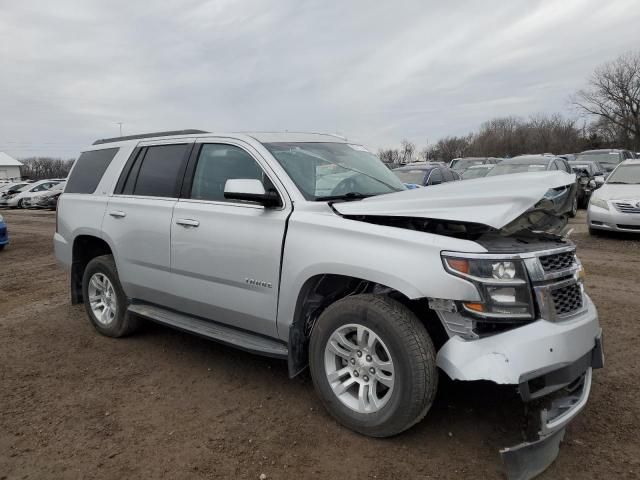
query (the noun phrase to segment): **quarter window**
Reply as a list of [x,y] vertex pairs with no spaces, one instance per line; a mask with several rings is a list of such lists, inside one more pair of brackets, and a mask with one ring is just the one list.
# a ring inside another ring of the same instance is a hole
[[71,173],[65,189],[65,193],[78,193],[89,194],[94,193],[104,173],[120,148],[105,149],[83,152],[76,161],[73,169]]
[[274,189],[273,185],[252,156],[242,149],[236,146],[223,144],[204,144],[201,149],[194,174],[190,198],[194,199],[214,201],[230,201],[224,198],[224,190],[227,179],[257,179],[263,182],[265,190]]

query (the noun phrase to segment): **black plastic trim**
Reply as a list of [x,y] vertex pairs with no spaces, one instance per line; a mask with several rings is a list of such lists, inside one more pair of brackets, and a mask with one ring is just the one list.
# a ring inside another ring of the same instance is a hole
[[93,142],[93,145],[97,145],[116,142],[139,139],[144,139],[148,138],[172,136],[183,135],[202,134],[211,133],[206,131],[195,129],[187,129],[183,130],[154,132],[149,133],[125,136],[100,139]]

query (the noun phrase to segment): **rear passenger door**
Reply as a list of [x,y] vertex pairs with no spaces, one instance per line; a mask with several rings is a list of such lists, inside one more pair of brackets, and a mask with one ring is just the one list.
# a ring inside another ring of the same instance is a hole
[[[171,227],[173,291],[181,300],[178,309],[193,315],[273,337],[277,337],[276,320],[281,255],[286,223],[291,207],[282,186],[276,186],[277,180],[266,164],[261,164],[259,155],[242,142],[222,141],[218,143],[202,143],[195,148],[187,171],[182,197],[175,206]],[[256,203],[224,199],[225,182],[230,179],[260,179],[266,190],[275,189],[282,201],[282,207],[266,208]]]
[[120,280],[126,293],[130,297],[166,306],[172,306],[170,272],[170,228],[173,210],[178,198],[193,141],[176,141],[171,143],[155,144],[142,144],[135,150],[124,168],[113,195],[109,200],[103,222],[103,231],[113,247]]

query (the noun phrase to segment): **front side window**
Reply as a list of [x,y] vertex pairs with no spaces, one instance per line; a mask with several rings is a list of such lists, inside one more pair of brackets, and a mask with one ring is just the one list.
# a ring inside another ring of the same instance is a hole
[[374,155],[361,146],[343,143],[321,142],[279,142],[264,144],[290,177],[307,200],[320,201],[343,198],[353,198],[371,196],[406,190],[402,182]]
[[148,147],[143,159],[141,156],[138,172],[135,168],[130,172],[125,191],[129,185],[135,195],[174,198],[178,197],[188,150],[191,145],[185,144],[164,145]]
[[263,184],[266,191],[275,188],[253,157],[244,150],[234,145],[220,144],[203,144],[198,159],[193,179],[190,198],[199,200],[220,201],[229,201],[224,196],[224,190],[227,180],[234,179],[259,179]]

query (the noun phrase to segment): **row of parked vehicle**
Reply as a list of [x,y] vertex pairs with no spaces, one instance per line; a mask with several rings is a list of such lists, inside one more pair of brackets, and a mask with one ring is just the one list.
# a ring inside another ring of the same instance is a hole
[[20,181],[3,185],[0,185],[0,207],[17,208],[35,208],[55,210],[60,196],[64,190],[66,183],[66,179],[48,179],[36,181]]
[[575,216],[578,208],[588,208],[592,193],[606,183],[607,178],[622,161],[636,158],[634,154],[627,150],[607,149],[585,151],[578,154],[570,154],[556,155],[549,153],[538,155],[523,155],[506,159],[491,157],[470,157],[453,159],[449,165],[439,162],[429,162],[413,163],[393,170],[399,179],[409,188],[418,188],[452,181],[473,179],[507,174],[558,170],[576,175],[576,182],[569,193],[571,197],[569,215]]

